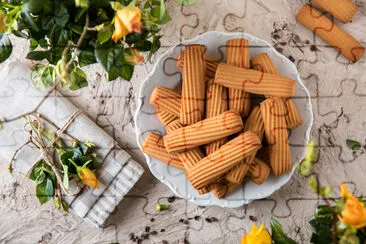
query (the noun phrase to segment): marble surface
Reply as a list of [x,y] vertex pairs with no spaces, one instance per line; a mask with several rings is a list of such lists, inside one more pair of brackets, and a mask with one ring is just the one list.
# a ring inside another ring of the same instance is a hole
[[[192,38],[199,34],[212,30],[228,32],[246,32],[268,41],[296,64],[303,81],[310,91],[314,112],[314,124],[311,137],[316,140],[319,146],[319,162],[316,167],[322,185],[337,185],[342,181],[347,183],[351,190],[359,194],[366,193],[366,180],[365,147],[355,153],[346,147],[345,139],[356,139],[364,145],[366,136],[365,104],[366,92],[366,65],[363,59],[355,64],[350,64],[318,38],[295,22],[296,10],[308,1],[300,0],[199,0],[195,6],[182,7],[173,0],[168,0],[167,5],[173,21],[163,28],[165,35],[162,41],[163,46],[151,63],[137,66],[132,82],[118,80],[106,83],[103,70],[98,64],[87,68],[89,87],[80,91],[73,92],[63,91],[64,95],[85,111],[102,128],[119,141],[120,145],[147,169],[144,157],[136,145],[133,122],[139,88],[142,82],[153,66],[154,60],[168,48],[183,40]],[[106,229],[96,229],[78,218],[55,210],[50,203],[40,207],[35,196],[33,183],[16,173],[11,176],[5,169],[9,159],[0,158],[0,213],[0,243],[198,243],[239,243],[243,234],[250,230],[250,222],[269,224],[270,216],[276,217],[283,225],[284,229],[289,235],[300,243],[309,243],[310,231],[307,222],[313,215],[314,206],[322,202],[307,188],[305,179],[296,173],[288,184],[268,198],[256,201],[244,207],[233,209],[225,209],[218,207],[201,207],[175,197],[166,186],[162,184],[147,171],[139,182],[116,209]],[[339,24],[366,46],[366,0],[356,0],[359,10],[352,23]],[[32,65],[29,61],[23,58],[29,46],[23,41],[13,38],[15,46],[12,58]],[[159,213],[154,209],[157,203],[171,204],[169,211]]]

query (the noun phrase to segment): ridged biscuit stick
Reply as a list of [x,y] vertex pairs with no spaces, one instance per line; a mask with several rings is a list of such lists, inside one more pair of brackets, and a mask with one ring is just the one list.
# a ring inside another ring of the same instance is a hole
[[[266,73],[275,74],[279,74],[278,70],[277,69],[269,57],[267,53],[263,53],[253,57],[251,61],[252,68]],[[288,99],[286,102],[286,110],[287,108],[286,119],[287,125],[289,129],[294,129],[301,125],[302,124],[302,120],[296,107],[292,100]]]
[[296,20],[308,29],[313,32],[318,36],[324,41],[341,53],[344,57],[353,62],[357,61],[363,57],[365,50],[363,46],[355,39],[350,35],[345,32],[338,26],[328,18],[314,8],[306,4],[299,10],[296,16]]
[[268,177],[270,173],[270,168],[266,163],[261,160],[257,158],[255,158],[250,167],[248,171],[248,178],[255,183],[259,185],[264,183]]
[[244,158],[251,154],[255,152],[261,147],[261,143],[259,139],[255,133],[249,131],[241,134],[232,140],[228,142],[219,149],[208,156],[204,158],[199,162],[187,173],[187,177],[193,187],[197,188],[201,188],[210,184],[218,180],[224,174],[237,164],[241,162]]
[[251,59],[251,67],[256,70],[266,73],[274,74],[279,75],[279,73],[277,69],[269,57],[267,53],[262,53],[255,56]]
[[155,87],[150,97],[150,104],[151,104],[156,107],[158,112],[163,111],[167,112],[178,117],[180,116],[181,102],[181,95],[175,91],[165,87],[160,86],[156,86],[158,87]]
[[283,101],[279,98],[268,98],[260,104],[261,111],[264,124],[266,140],[269,144],[269,148],[270,164],[274,174],[278,175],[286,173],[291,169],[291,155],[289,143],[288,138],[288,134],[286,121],[285,117],[286,113],[286,109]]
[[295,81],[291,79],[279,75],[264,73],[256,70],[240,68],[228,64],[222,63],[218,67],[215,78],[215,83],[229,88],[240,89],[251,93],[264,95],[268,96],[283,97],[292,97],[295,92]]
[[166,126],[173,121],[177,119],[177,116],[174,115],[162,110],[161,110],[157,112],[158,117],[160,121],[161,121],[164,126]]
[[301,125],[303,121],[302,120],[298,111],[296,108],[296,106],[293,101],[294,100],[289,99],[285,102],[286,110],[287,110],[286,119],[287,128],[292,129],[294,129]]
[[142,146],[142,151],[147,154],[160,160],[168,165],[175,167],[181,170],[185,171],[183,164],[180,160],[176,155],[172,155],[167,152],[164,146],[162,136],[159,135],[152,132],[151,131],[145,140]]
[[[219,60],[205,56],[206,66],[206,78],[211,79],[213,79],[215,76],[216,71],[218,66],[220,62]],[[177,63],[176,65],[179,70],[183,71],[184,67],[183,51],[178,58]]]
[[216,188],[212,190],[212,193],[216,198],[221,199],[228,194],[232,192],[238,187],[241,185],[239,184],[235,184],[230,182],[226,184],[222,184],[216,187]]
[[343,22],[344,23],[350,22],[356,13],[358,8],[357,5],[350,0],[332,0],[334,1],[326,0],[312,0],[312,3],[315,4],[322,9],[330,13],[337,19]]
[[205,77],[206,71],[206,63],[204,58],[205,54],[205,47],[201,45],[190,45],[185,48],[183,53],[184,65],[183,71],[182,92],[182,98],[180,114],[180,119],[181,123],[187,125],[195,123],[203,119],[204,117],[205,104],[206,86],[206,81]]
[[[218,115],[228,110],[227,93],[227,88],[226,88],[214,83],[212,79],[207,83],[206,102],[206,118],[210,118]],[[213,152],[220,148],[221,146],[227,142],[227,138],[223,138],[223,139],[213,142],[205,146],[206,154],[208,155]]]
[[[260,108],[259,106],[255,106],[252,110],[247,120],[245,121],[244,126],[244,131],[251,131],[255,133],[259,138],[262,141],[263,136],[264,132],[264,126]],[[244,159],[243,162],[239,164],[232,169],[225,175],[225,179],[230,182],[238,184],[242,183],[247,172],[251,164],[255,157],[255,154],[253,154]]]
[[[204,156],[200,148],[198,146],[197,148],[193,148],[183,152],[177,154],[180,160],[183,164],[186,170],[187,171],[188,171],[197,163],[201,160]],[[185,127],[180,123],[179,119],[177,119],[172,122],[166,127],[166,131],[168,134],[173,132],[178,129]],[[203,187],[205,188],[197,189],[197,191],[200,195],[208,193],[210,191],[208,187]]]
[[234,111],[229,110],[217,116],[203,120],[191,125],[184,127],[173,132],[169,134],[164,137],[164,144],[166,148],[169,153],[176,153],[210,143],[226,137],[230,135],[234,134],[242,130],[243,126],[242,120],[239,114]]
[[[237,38],[235,39],[231,39],[226,42],[226,51],[227,63],[241,68],[245,68],[250,69],[250,61],[249,44],[248,40],[241,38]],[[229,108],[238,111],[242,117],[246,117],[249,113],[251,105],[250,94],[242,90],[229,88]]]
[[[178,153],[177,154],[180,160],[183,164],[187,172],[191,168],[205,156],[202,152],[200,148],[197,147]],[[166,127],[167,134],[170,134],[179,129],[184,127],[184,125],[178,120],[176,120],[172,122]]]

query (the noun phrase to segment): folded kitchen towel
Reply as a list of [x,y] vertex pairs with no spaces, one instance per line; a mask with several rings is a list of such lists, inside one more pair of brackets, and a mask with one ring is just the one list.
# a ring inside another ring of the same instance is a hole
[[[131,159],[130,155],[120,148],[113,138],[106,133],[100,128],[83,113],[74,120],[66,131],[81,141],[91,141],[97,145],[97,151],[100,161],[104,164],[96,172],[99,184],[99,189],[93,189],[85,186],[78,195],[64,198],[69,204],[70,209],[73,213],[95,225],[95,226],[102,227],[112,212],[123,198],[139,179],[143,173],[143,168],[136,162]],[[10,119],[22,114],[33,110],[41,102],[36,112],[40,113],[53,121],[58,127],[62,127],[74,112],[78,110],[69,100],[56,91],[52,92],[47,98],[43,100],[45,93],[37,90],[30,81],[30,69],[19,62],[14,62],[8,64],[0,73],[0,119]],[[17,120],[5,124],[3,129],[0,132],[0,154],[10,161],[13,154],[16,149],[29,139],[23,131],[24,120]],[[25,175],[31,168],[40,156],[40,151],[36,148],[31,146],[27,146],[19,152],[14,163],[14,170],[22,171]]]

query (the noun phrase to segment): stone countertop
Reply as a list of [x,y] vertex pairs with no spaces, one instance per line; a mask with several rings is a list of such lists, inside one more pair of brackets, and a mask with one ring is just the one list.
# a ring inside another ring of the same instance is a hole
[[[233,209],[225,209],[217,207],[201,207],[174,196],[167,187],[152,176],[136,143],[134,129],[134,115],[136,108],[138,90],[144,79],[153,67],[154,61],[137,67],[131,82],[119,80],[107,83],[104,78],[103,69],[97,65],[86,67],[90,87],[79,91],[63,93],[81,108],[101,127],[113,136],[123,148],[147,169],[143,177],[117,208],[105,230],[97,229],[78,218],[55,210],[51,203],[40,207],[35,195],[33,183],[16,173],[12,176],[5,170],[0,170],[0,243],[135,243],[181,243],[239,243],[243,234],[249,231],[252,221],[258,224],[263,223],[268,227],[270,216],[276,217],[282,224],[286,233],[300,243],[309,243],[310,231],[307,222],[311,219],[315,205],[322,202],[306,187],[306,180],[295,173],[291,181],[269,198],[256,201],[244,207]],[[346,147],[345,139],[353,139],[365,144],[366,132],[365,106],[366,86],[366,64],[362,60],[355,64],[350,64],[318,38],[314,38],[312,33],[295,22],[296,10],[308,1],[301,0],[199,0],[195,6],[183,7],[173,0],[168,0],[167,5],[173,21],[163,28],[165,35],[162,41],[162,47],[154,59],[158,58],[165,50],[181,41],[211,30],[230,32],[246,32],[268,41],[296,64],[303,81],[310,91],[314,112],[314,124],[311,137],[316,140],[319,146],[319,162],[316,167],[322,185],[337,185],[342,181],[347,183],[351,190],[360,194],[366,192],[366,180],[365,147],[355,153]],[[340,25],[364,45],[366,45],[366,0],[356,0],[359,10],[352,23]],[[28,63],[23,57],[29,47],[24,41],[13,38],[15,46],[12,57]],[[157,212],[154,207],[158,203],[171,204],[169,211]],[[7,164],[6,160],[0,158],[0,166],[4,169]]]

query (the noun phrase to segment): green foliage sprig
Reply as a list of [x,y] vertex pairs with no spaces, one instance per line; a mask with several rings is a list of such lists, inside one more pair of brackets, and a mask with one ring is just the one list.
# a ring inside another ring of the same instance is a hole
[[[42,156],[40,160],[36,162],[27,175],[36,185],[36,195],[40,203],[43,204],[53,198],[55,207],[58,209],[68,210],[68,205],[63,199],[63,195],[77,195],[80,189],[78,185],[86,185],[95,188],[99,188],[97,178],[93,170],[100,168],[103,165],[97,160],[98,156],[94,151],[95,145],[88,141],[83,143],[79,141],[74,137],[60,128],[50,120],[39,113],[34,112],[30,112],[4,122],[5,123],[23,118],[26,123],[23,131],[29,135],[29,139],[15,151],[8,167],[9,172],[12,173],[13,169],[13,164],[19,151],[23,149],[26,145],[32,144],[40,150]],[[75,181],[76,185],[71,190],[70,183],[71,179]],[[46,123],[55,130],[50,129],[44,126]],[[52,157],[51,152],[56,152],[57,157]],[[64,135],[69,140],[63,140]],[[74,120],[70,117],[70,123]],[[57,135],[55,131],[62,134]],[[73,143],[66,143],[71,140]]]
[[[100,63],[106,72],[106,78],[109,82],[119,77],[129,81],[133,75],[135,62],[131,61],[131,57],[137,56],[139,52],[146,52],[149,59],[160,47],[160,26],[167,23],[171,20],[165,6],[164,0],[120,0],[116,1],[100,0],[61,0],[57,1],[47,0],[8,0],[0,2],[0,29],[0,63],[4,61],[11,55],[13,47],[8,35],[13,34],[29,41],[29,51],[25,58],[35,61],[43,61],[34,66],[31,79],[38,89],[43,90],[56,83],[59,77],[62,85],[74,90],[88,86],[87,77],[81,67],[96,63]],[[132,31],[116,42],[111,39],[115,29],[116,12],[121,9],[133,6],[138,7],[142,26],[139,32]]]

